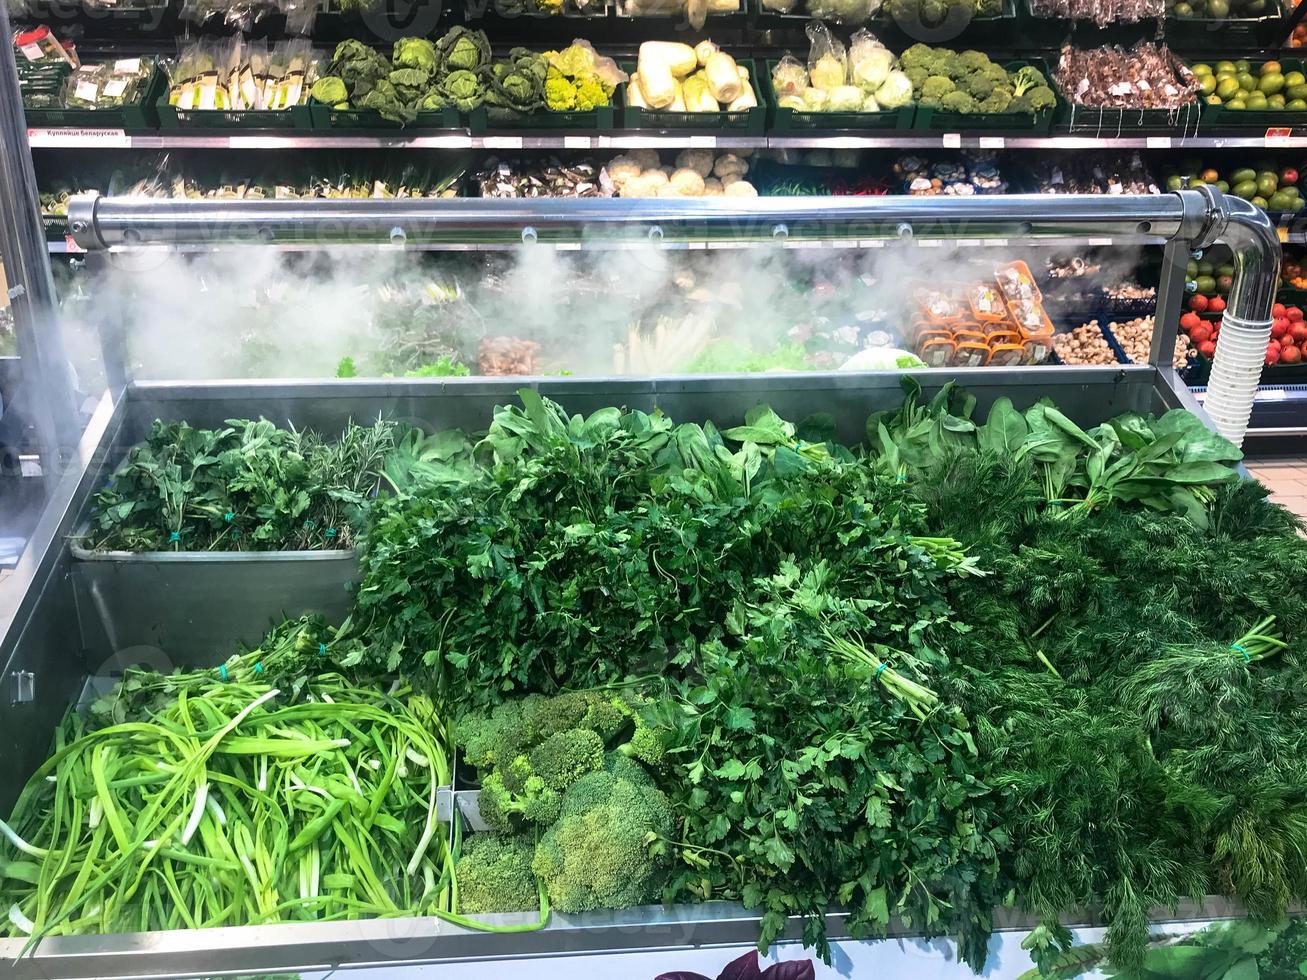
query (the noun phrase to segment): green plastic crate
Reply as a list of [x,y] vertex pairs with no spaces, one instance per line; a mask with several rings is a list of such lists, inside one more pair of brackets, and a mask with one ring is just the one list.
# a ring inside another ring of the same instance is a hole
[[772,70],[779,63],[773,60],[765,62],[765,69],[759,83],[766,96],[770,130],[777,133],[830,130],[911,130],[916,110],[914,105],[878,112],[809,112],[781,107],[772,83]]
[[166,92],[157,102],[160,129],[170,131],[190,129],[285,130],[307,130],[313,128],[309,105],[297,105],[284,110],[226,110],[178,109],[170,104]]
[[[965,114],[917,106],[914,119],[914,129],[919,131],[952,132],[978,131],[1012,133],[1026,135],[1047,135],[1056,113],[1056,108],[1034,113],[1009,112],[1001,113],[971,113]],[[1045,77],[1056,93],[1049,66],[1042,61],[1030,60],[1004,62],[1003,67],[1010,72],[1026,66],[1037,68]]]
[[[733,135],[762,135],[766,127],[768,104],[759,83],[757,64],[753,59],[736,59],[738,65],[746,67],[758,106],[738,112],[721,111],[715,112],[672,112],[631,106],[625,103],[626,83],[619,87],[619,95],[622,99],[622,127],[629,130],[674,130],[697,129],[724,130]],[[620,67],[629,75],[635,71],[635,63],[625,63]]]
[[[1290,128],[1307,125],[1307,111],[1271,110],[1242,110],[1228,109],[1223,106],[1204,103],[1201,109],[1201,127],[1206,131],[1252,130],[1261,133],[1271,128]],[[1285,72],[1298,71],[1307,74],[1307,69],[1301,59],[1285,58],[1279,60]],[[1210,64],[1223,60],[1240,60],[1236,58],[1215,57],[1209,60],[1204,58],[1185,59],[1187,64],[1199,61]],[[1259,56],[1259,61],[1271,60]]]
[[27,126],[35,128],[55,128],[120,129],[127,131],[150,131],[159,127],[154,105],[162,93],[167,93],[167,76],[156,64],[153,74],[144,87],[140,98],[134,103],[114,108],[96,109],[72,108],[28,108],[24,109]]
[[566,130],[611,131],[615,125],[615,104],[590,110],[556,112],[543,109],[532,113],[523,113],[515,110],[482,105],[470,113],[468,119],[471,133],[476,135],[503,130]]
[[406,132],[418,130],[447,130],[465,128],[461,113],[457,109],[448,107],[419,113],[416,120],[403,127],[398,123],[382,118],[376,110],[366,109],[354,109],[340,110],[327,105],[313,104],[308,107],[311,111],[312,127],[319,130],[402,129]]

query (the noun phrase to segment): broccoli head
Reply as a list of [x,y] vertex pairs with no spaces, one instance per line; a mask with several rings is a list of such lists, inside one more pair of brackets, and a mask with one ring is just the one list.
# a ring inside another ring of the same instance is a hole
[[996,88],[980,102],[980,112],[985,113],[1002,113],[1007,111],[1014,97],[1011,87],[1001,86]]
[[602,770],[583,777],[565,793],[561,818],[545,832],[538,845],[532,866],[554,906],[562,912],[575,913],[601,908],[622,908],[649,902],[659,894],[665,872],[665,858],[651,850],[651,841],[669,836],[673,822],[669,801],[642,769],[631,760],[618,755]]
[[529,776],[517,783],[517,791],[510,789],[506,782],[513,781],[498,770],[486,776],[482,781],[478,802],[480,814],[488,827],[499,834],[518,831],[524,823],[545,826],[557,820],[561,810],[561,795],[549,788],[539,776]]
[[1057,102],[1055,93],[1048,85],[1036,86],[1025,94],[1024,97],[1030,107],[1030,112],[1038,112],[1055,107]]
[[922,86],[921,93],[923,97],[934,100],[939,100],[956,89],[955,83],[949,78],[939,75],[928,77]]
[[942,110],[966,114],[978,112],[979,106],[977,100],[971,95],[966,92],[958,90],[947,94],[940,101],[940,106]]
[[901,55],[899,60],[901,68],[906,72],[916,69],[920,69],[926,71],[928,75],[937,73],[936,69],[942,60],[939,51],[922,43],[917,43],[905,50]]
[[504,702],[493,709],[488,715],[468,716],[459,719],[455,727],[457,744],[463,749],[466,762],[477,768],[487,768],[502,760],[506,762],[532,746],[524,736],[524,716],[532,702],[545,699],[536,697]]
[[605,747],[602,738],[596,733],[587,729],[570,729],[552,735],[530,752],[527,761],[533,775],[538,775],[549,789],[564,791],[584,775],[600,769],[603,765]]
[[538,889],[531,866],[535,850],[534,842],[524,836],[487,834],[472,834],[464,843],[455,868],[455,876],[459,889],[459,912],[472,914],[518,912],[539,909]]
[[997,88],[1008,86],[1008,73],[1001,66],[988,61],[985,65],[967,74],[960,82],[959,88],[978,100],[982,100],[986,98]]
[[1024,66],[1016,71],[1012,80],[1015,95],[1020,96],[1037,87],[1047,87],[1048,83],[1042,73],[1032,66]]
[[965,50],[958,54],[956,60],[959,66],[966,72],[974,72],[992,64],[988,55],[975,50]]
[[915,67],[910,69],[904,70],[904,74],[909,80],[913,87],[914,91],[919,93],[926,80],[932,76],[923,68],[919,67]]

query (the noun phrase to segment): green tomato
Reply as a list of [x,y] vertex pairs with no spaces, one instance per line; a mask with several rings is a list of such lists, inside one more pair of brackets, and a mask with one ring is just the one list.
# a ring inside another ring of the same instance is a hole
[[1257,83],[1257,89],[1268,96],[1280,93],[1286,86],[1286,77],[1282,74],[1273,72],[1261,76]]

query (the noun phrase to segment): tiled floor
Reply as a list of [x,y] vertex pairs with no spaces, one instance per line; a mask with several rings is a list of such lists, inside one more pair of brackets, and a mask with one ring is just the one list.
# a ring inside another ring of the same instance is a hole
[[1271,490],[1273,499],[1294,511],[1302,517],[1307,518],[1307,459],[1283,457],[1248,459],[1246,465],[1251,473]]

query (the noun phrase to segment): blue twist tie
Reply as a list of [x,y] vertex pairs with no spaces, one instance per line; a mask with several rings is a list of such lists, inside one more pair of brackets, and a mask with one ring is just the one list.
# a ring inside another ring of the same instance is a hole
[[229,511],[224,514],[224,521],[231,523],[234,519],[234,513]]
[[326,650],[326,643],[319,643],[318,652],[319,656],[325,656],[327,651]]
[[310,519],[306,519],[303,523],[303,526],[308,529],[312,529],[314,526],[314,521]]
[[220,679],[225,682],[228,680],[228,671],[227,666],[224,664],[219,666]]
[[882,662],[876,671],[873,679],[878,679],[881,674],[887,669],[889,665],[888,662]]
[[264,672],[264,668],[261,662],[256,662],[254,665],[254,669],[255,673],[260,674]]
[[337,529],[334,527],[330,527],[325,530],[325,535],[329,538],[335,537],[337,533]]
[[900,483],[904,483],[908,482],[907,474],[897,474],[894,482]]
[[232,536],[236,537],[240,536],[242,532],[241,528],[237,526],[233,526],[231,530],[232,532]]
[[1231,644],[1230,649],[1238,652],[1242,654],[1246,663],[1251,663],[1251,657],[1248,651],[1242,646],[1236,643],[1237,644]]
[[170,533],[169,542],[176,542],[180,541],[180,534],[177,530]]

